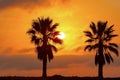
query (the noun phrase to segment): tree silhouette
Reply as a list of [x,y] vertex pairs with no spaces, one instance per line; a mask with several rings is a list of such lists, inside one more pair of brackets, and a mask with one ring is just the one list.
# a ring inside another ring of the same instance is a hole
[[53,45],[51,44],[53,43],[57,43],[62,44],[62,40],[55,36],[58,35],[59,35],[59,31],[55,31],[56,27],[57,29],[58,23],[52,24],[53,20],[48,17],[46,18],[39,18],[36,20],[34,20],[32,24],[32,28],[27,31],[29,32],[27,32],[31,37],[31,42],[35,44],[36,46],[37,55],[38,59],[43,61],[43,71],[42,75],[43,77],[47,77],[47,62],[49,59],[49,62],[54,58],[53,53],[53,51],[57,52],[57,48]]
[[111,43],[112,38],[116,37],[117,36],[119,35],[113,34],[114,31],[113,28],[114,25],[113,25],[109,27],[107,25],[107,21],[105,22],[98,21],[97,26],[93,21],[90,25],[90,29],[92,30],[88,31],[84,31],[85,35],[89,38],[84,42],[90,43],[83,49],[86,50],[90,50],[88,51],[95,50],[96,53],[95,58],[95,65],[98,65],[98,76],[100,79],[103,78],[103,67],[106,62],[109,64],[112,62],[113,62],[113,57],[112,59],[111,53],[113,53],[118,56],[118,49],[117,51],[118,45],[114,43]]

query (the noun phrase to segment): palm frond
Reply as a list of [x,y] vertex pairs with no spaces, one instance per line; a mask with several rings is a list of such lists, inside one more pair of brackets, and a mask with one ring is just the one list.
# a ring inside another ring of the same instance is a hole
[[58,35],[59,35],[60,32],[59,31],[56,31],[52,34],[54,38],[55,37]]
[[94,37],[92,35],[88,35],[86,34],[87,37],[92,38]]
[[93,33],[96,34],[97,32],[96,26],[94,22],[93,21],[90,25],[90,27]]
[[40,41],[41,40],[37,38],[35,41],[35,44],[38,45],[39,45]]
[[47,45],[47,47],[45,48],[47,48],[46,52],[48,56],[49,61],[51,61],[53,58],[54,57],[53,54],[52,50],[51,45]]
[[54,45],[50,45],[53,51],[54,50],[56,53],[58,51],[56,47]]
[[38,59],[43,60],[45,52],[44,48],[42,46],[38,46],[37,45],[36,50],[38,54],[37,55]]
[[51,25],[53,21],[53,20],[48,17],[47,17],[45,21],[49,24],[47,25],[50,25],[51,27]]
[[114,43],[109,43],[109,45],[114,47],[118,48],[118,45]]
[[111,46],[108,46],[108,49],[114,53],[118,56],[119,54],[118,55],[118,50],[115,48]]
[[95,49],[99,47],[99,44],[96,44],[92,45],[92,48]]
[[38,21],[33,21],[32,25],[33,29],[37,31],[38,32],[40,32],[40,25]]
[[33,35],[31,39],[31,42],[35,43],[35,45],[39,45],[41,38],[37,38],[37,36]]
[[63,42],[64,41],[60,39],[56,37],[56,39],[55,37],[52,41],[55,43],[57,43],[62,44]]
[[34,42],[37,38],[38,37],[34,35],[30,37],[33,37],[31,38],[31,42]]
[[96,52],[95,59],[95,65],[99,64],[99,61],[100,57]]
[[104,34],[108,35],[108,36],[113,32],[116,30],[108,30],[108,29],[104,31]]
[[114,25],[113,25],[109,27],[106,31],[110,32],[113,31],[112,29]]
[[85,35],[91,38],[92,38],[93,35],[92,34],[90,31],[84,31]]
[[52,18],[51,20],[48,16],[45,20],[44,18],[44,22],[46,26],[44,26],[48,29],[49,29],[52,23]]
[[50,29],[52,25],[53,20],[48,17],[44,19],[44,26],[47,30],[51,30]]
[[105,50],[108,49],[108,45],[104,44],[103,43],[103,47]]
[[92,49],[92,45],[88,45],[84,48],[84,52],[85,51],[88,49],[90,52]]
[[91,35],[93,34],[89,31],[85,31],[83,32],[87,35]]
[[108,54],[105,54],[105,58],[108,64],[109,63],[110,65],[110,58]]
[[110,38],[105,37],[104,36],[103,41],[107,42],[111,40]]
[[113,35],[112,32],[115,31],[111,28],[115,25],[113,25],[111,26],[104,31],[104,33],[106,37],[103,39],[107,42],[110,41],[112,37],[116,37],[118,35]]
[[105,30],[107,26],[108,21],[107,21],[103,23],[104,29]]
[[100,20],[97,24],[98,28],[98,36],[102,36],[104,31],[105,31],[106,25],[107,25],[107,21],[105,22],[101,22]]
[[29,34],[33,34],[34,36],[36,32],[34,31],[36,30],[31,29],[26,32]]
[[84,42],[89,42],[90,43],[94,41],[93,39],[89,39]]
[[105,58],[103,54],[99,54],[100,58],[100,62],[99,63],[103,65],[105,65]]
[[60,24],[56,23],[50,27],[49,30],[50,31],[54,31],[57,27],[57,26]]
[[109,31],[109,33],[111,33],[115,31],[116,30],[113,30]]
[[46,23],[44,18],[38,18],[39,20],[40,28],[40,32],[43,34],[45,34],[48,26],[47,23],[47,21]]
[[114,61],[112,57],[108,51],[108,54],[112,62]]
[[110,39],[114,37],[119,36],[115,34],[114,35],[110,35],[108,36]]

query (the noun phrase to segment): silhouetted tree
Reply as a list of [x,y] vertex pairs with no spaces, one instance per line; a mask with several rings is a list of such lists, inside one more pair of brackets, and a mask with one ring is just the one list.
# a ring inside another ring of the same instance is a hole
[[33,42],[36,46],[36,50],[38,54],[37,53],[38,59],[39,59],[43,61],[43,71],[42,75],[43,77],[47,77],[47,70],[46,72],[47,67],[47,63],[48,59],[50,61],[52,60],[54,56],[53,55],[53,49],[56,53],[57,49],[54,45],[50,44],[53,43],[57,43],[62,44],[62,40],[55,36],[59,34],[59,31],[55,31],[56,27],[57,29],[58,23],[52,24],[53,20],[48,17],[49,18],[38,18],[38,19],[33,21],[32,26],[32,28],[27,31],[29,32],[27,32],[31,37],[31,42]]
[[94,50],[95,50],[96,53],[95,58],[95,64],[98,65],[98,76],[99,78],[103,78],[103,67],[106,61],[109,65],[112,61],[113,63],[113,57],[112,59],[111,53],[113,53],[118,56],[118,49],[117,51],[118,45],[114,43],[111,43],[112,38],[116,37],[117,35],[112,33],[114,32],[113,27],[115,25],[113,25],[109,27],[107,26],[107,22],[108,21],[104,22],[99,21],[97,24],[97,26],[93,21],[90,25],[90,29],[92,30],[88,31],[84,31],[85,34],[88,38],[85,42],[89,43],[85,48],[84,50],[88,49],[89,51]]

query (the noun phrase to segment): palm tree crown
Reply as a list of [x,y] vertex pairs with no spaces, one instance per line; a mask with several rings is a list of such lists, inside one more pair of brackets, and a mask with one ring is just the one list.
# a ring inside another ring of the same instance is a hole
[[58,23],[52,24],[53,20],[52,21],[49,17],[47,18],[38,18],[38,20],[34,20],[32,24],[32,28],[28,30],[28,32],[26,33],[30,34],[31,38],[31,42],[33,42],[36,46],[37,51],[38,55],[38,59],[43,60],[44,56],[48,56],[46,57],[50,60],[49,61],[53,59],[53,54],[52,50],[54,50],[56,53],[57,49],[53,44],[52,46],[51,41],[55,43],[57,43],[62,44],[62,40],[56,37],[57,34],[58,36],[59,32],[60,31],[55,31],[56,27],[57,29]]
[[108,63],[114,62],[113,61],[113,57],[112,59],[111,53],[113,53],[118,56],[118,49],[117,51],[118,45],[114,43],[111,43],[112,38],[116,37],[117,35],[112,33],[114,32],[113,27],[115,25],[113,25],[109,27],[107,26],[107,22],[108,21],[104,22],[99,21],[97,24],[97,26],[93,21],[90,25],[90,27],[91,31],[84,31],[85,34],[88,38],[89,39],[84,42],[90,43],[85,47],[84,51],[85,50],[88,49],[89,51],[94,50],[96,51],[95,60],[95,64],[98,65],[96,64],[100,64],[104,65],[106,61]]

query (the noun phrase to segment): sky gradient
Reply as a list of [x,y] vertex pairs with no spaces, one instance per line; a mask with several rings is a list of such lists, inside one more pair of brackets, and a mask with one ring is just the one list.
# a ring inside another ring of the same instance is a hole
[[[59,23],[57,30],[64,32],[66,36],[63,45],[57,45],[57,46],[59,50],[55,55],[55,59],[50,63],[48,63],[48,75],[52,75],[57,74],[68,76],[97,76],[97,68],[94,64],[94,52],[85,52],[83,51],[86,44],[85,42],[84,42],[86,38],[84,35],[83,31],[88,30],[89,30],[89,25],[92,21],[96,23],[96,22],[100,20],[103,21],[108,21],[108,26],[115,25],[114,27],[115,31],[116,34],[120,34],[120,0],[89,0],[0,0],[0,26],[1,24],[0,31],[0,76],[8,75],[17,76],[41,76],[41,72],[42,66],[41,61],[38,60],[36,56],[35,50],[35,46],[34,45],[30,43],[30,38],[26,33],[27,30],[31,27],[32,21],[33,20],[37,19],[39,17],[48,17],[48,16],[53,19],[53,23]],[[109,65],[105,65],[104,68],[104,76],[107,77],[120,77],[120,56],[118,57],[114,56],[114,62]],[[119,36],[112,40],[114,42],[118,44],[120,46],[120,36]],[[119,53],[120,51],[120,47],[119,48]]]

